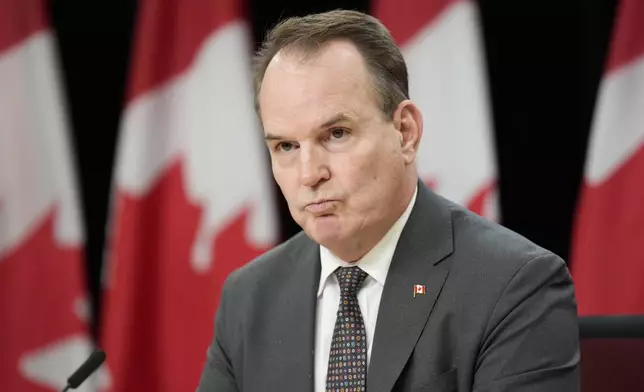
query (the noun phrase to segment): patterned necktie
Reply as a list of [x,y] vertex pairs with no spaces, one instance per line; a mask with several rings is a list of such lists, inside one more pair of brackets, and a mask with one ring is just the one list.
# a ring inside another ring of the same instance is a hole
[[368,274],[358,267],[348,267],[346,268],[338,268],[335,272],[340,286],[341,294],[333,336],[328,365],[326,388],[326,392],[366,392],[367,346],[365,328],[357,297],[357,293]]

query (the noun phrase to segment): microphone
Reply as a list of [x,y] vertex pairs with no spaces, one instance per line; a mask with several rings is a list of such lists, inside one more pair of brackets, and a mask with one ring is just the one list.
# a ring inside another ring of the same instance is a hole
[[97,348],[80,367],[68,378],[67,383],[68,385],[61,392],[65,392],[71,389],[75,389],[83,383],[93,372],[97,370],[99,366],[103,363],[106,357],[105,352]]

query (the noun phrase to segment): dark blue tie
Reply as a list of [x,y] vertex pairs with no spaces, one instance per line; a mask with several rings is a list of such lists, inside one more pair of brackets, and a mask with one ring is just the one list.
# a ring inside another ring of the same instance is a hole
[[326,387],[326,392],[366,392],[367,346],[365,328],[357,297],[357,293],[368,274],[358,267],[348,267],[346,268],[339,268],[334,272],[338,280],[341,293],[329,358]]

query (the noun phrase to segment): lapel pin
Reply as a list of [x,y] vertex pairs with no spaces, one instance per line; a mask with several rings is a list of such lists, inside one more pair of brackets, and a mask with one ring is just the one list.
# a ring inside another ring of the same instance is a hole
[[424,285],[420,285],[416,284],[418,285],[414,285],[414,298],[418,295],[425,295],[426,293],[426,286]]

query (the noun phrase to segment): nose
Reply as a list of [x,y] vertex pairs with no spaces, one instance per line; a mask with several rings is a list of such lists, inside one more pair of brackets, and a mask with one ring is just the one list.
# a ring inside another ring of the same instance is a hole
[[320,147],[308,145],[306,146],[300,146],[300,171],[299,171],[301,185],[309,187],[314,187],[330,178],[330,172],[326,160],[326,154]]

